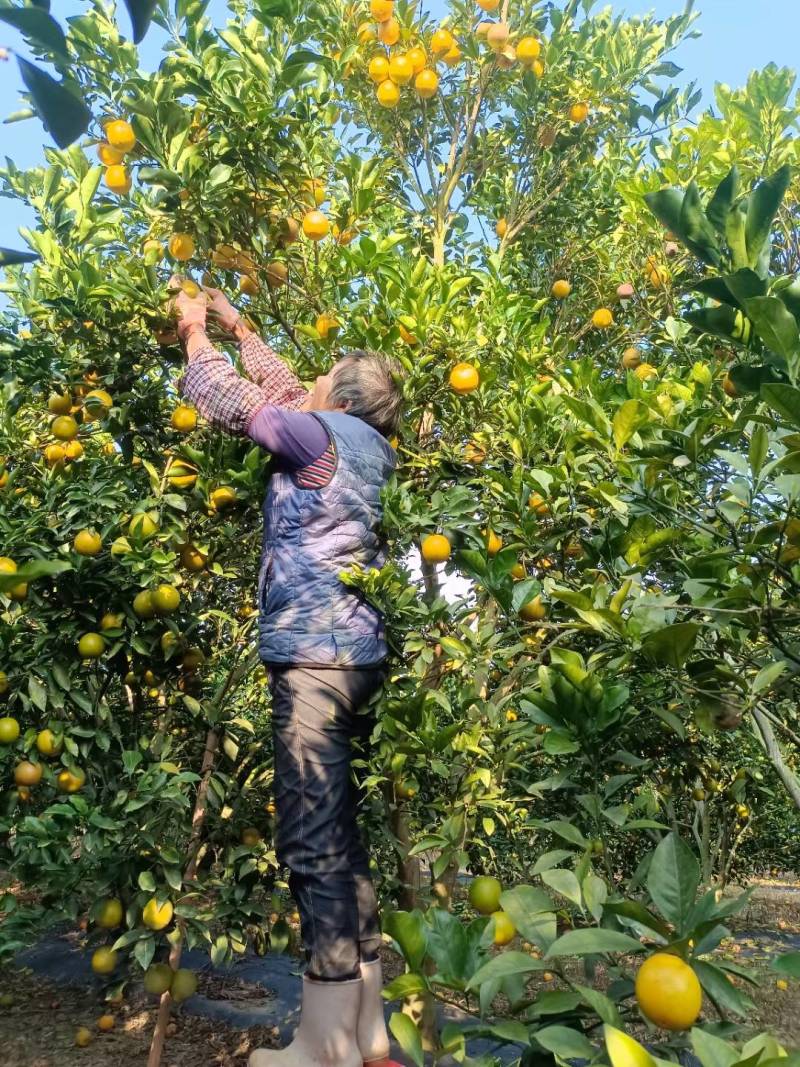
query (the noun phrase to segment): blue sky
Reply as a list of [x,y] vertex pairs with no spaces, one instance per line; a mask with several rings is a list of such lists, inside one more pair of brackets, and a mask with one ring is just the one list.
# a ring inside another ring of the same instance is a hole
[[[800,0],[698,0],[700,39],[686,43],[673,58],[686,70],[677,81],[696,79],[704,91],[704,101],[711,102],[714,84],[720,81],[737,87],[744,83],[750,70],[762,67],[771,61],[796,68],[798,62],[797,43],[800,38]],[[12,158],[19,167],[34,166],[42,161],[43,130],[36,120],[0,127],[0,155]],[[7,115],[17,110],[20,82],[14,61],[0,64],[0,114]],[[21,207],[16,202],[0,199],[0,246],[22,247],[16,231],[22,220]],[[661,18],[681,10],[682,0],[614,0],[613,9],[631,14],[642,14],[653,11]],[[158,63],[159,33],[152,29],[141,49],[142,65],[150,70]],[[53,0],[52,13],[61,20],[88,8],[86,0]],[[0,24],[0,44],[25,52],[24,45],[14,30]],[[225,21],[225,6],[222,0],[212,0],[209,12],[219,24]],[[445,7],[443,0],[434,0],[428,7],[435,14]],[[127,29],[127,16],[123,10],[119,16],[123,29]]]

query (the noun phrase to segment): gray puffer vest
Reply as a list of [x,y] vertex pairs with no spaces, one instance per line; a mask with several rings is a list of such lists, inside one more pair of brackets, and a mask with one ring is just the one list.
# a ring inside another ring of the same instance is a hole
[[325,425],[336,451],[336,465],[330,482],[319,490],[298,487],[292,473],[277,471],[271,478],[264,506],[264,539],[259,588],[260,657],[265,663],[321,666],[367,667],[379,664],[387,654],[383,617],[360,592],[345,585],[339,578],[340,571],[356,565],[382,567],[387,553],[379,531],[382,518],[380,494],[396,464],[396,453],[380,433],[360,419],[340,412],[324,411],[312,413]]

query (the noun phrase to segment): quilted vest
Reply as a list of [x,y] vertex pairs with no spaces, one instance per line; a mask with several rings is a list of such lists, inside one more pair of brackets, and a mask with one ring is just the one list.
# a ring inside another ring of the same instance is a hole
[[336,452],[336,465],[330,483],[321,489],[299,488],[292,473],[278,470],[272,475],[264,504],[264,541],[259,587],[259,652],[263,662],[311,666],[367,667],[379,664],[387,654],[383,617],[360,592],[343,584],[338,573],[355,565],[382,567],[387,553],[379,531],[382,518],[381,492],[396,465],[396,453],[381,434],[362,420],[342,412],[312,412],[326,427]]

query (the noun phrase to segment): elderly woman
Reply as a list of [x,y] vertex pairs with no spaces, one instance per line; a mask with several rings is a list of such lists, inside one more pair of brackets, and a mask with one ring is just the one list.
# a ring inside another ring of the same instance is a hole
[[[358,792],[351,779],[351,744],[369,738],[373,723],[364,708],[382,684],[387,651],[382,616],[368,601],[338,578],[342,568],[381,566],[386,554],[380,535],[381,491],[395,467],[396,455],[388,440],[397,430],[401,414],[398,365],[380,354],[355,351],[343,357],[307,391],[280,358],[247,327],[222,292],[208,289],[193,299],[182,291],[175,300],[187,363],[180,389],[212,426],[253,439],[276,459],[264,506],[265,526],[259,585],[260,656],[267,667],[272,698],[277,856],[290,870],[290,887],[299,909],[307,962],[301,1017],[293,1042],[284,1051],[256,1050],[250,1058],[251,1067],[375,1067],[388,1064],[389,1044],[381,1000],[380,927],[368,856],[356,825]],[[209,314],[237,341],[245,377],[208,340],[205,321]]]

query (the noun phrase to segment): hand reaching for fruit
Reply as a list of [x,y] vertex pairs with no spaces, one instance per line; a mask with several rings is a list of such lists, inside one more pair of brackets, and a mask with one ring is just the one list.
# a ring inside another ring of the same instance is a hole
[[204,286],[203,290],[206,296],[208,311],[211,316],[226,332],[231,333],[240,320],[239,314],[223,292],[212,287]]
[[192,326],[198,325],[204,328],[206,324],[208,305],[207,297],[197,285],[190,280],[184,279],[177,275],[173,275],[169,283],[170,290],[178,290],[172,301],[172,306],[178,318],[178,333],[183,339]]

